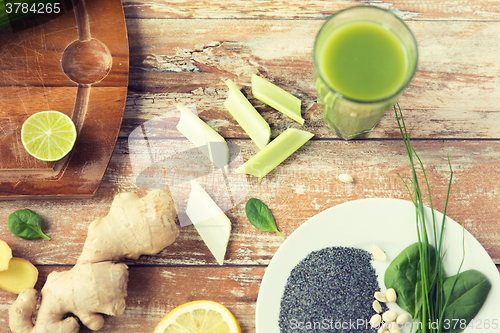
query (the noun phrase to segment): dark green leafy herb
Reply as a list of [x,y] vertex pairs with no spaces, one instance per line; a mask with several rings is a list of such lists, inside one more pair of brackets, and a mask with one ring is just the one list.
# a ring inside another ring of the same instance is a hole
[[[449,277],[443,282],[443,290],[445,295],[450,295],[447,299],[447,306],[445,310],[443,320],[445,324],[450,322],[450,330],[444,332],[457,333],[464,329],[452,324],[458,319],[462,319],[467,325],[476,315],[484,303],[491,288],[491,284],[484,274],[476,270],[467,270],[455,276]],[[454,330],[452,326],[456,326]]]
[[[417,309],[419,308],[418,301],[419,301],[418,296],[416,298],[416,286],[421,284],[420,256],[419,249],[420,247],[418,243],[413,243],[405,249],[394,259],[386,270],[384,277],[384,284],[389,288],[393,288],[396,292],[398,296],[397,303],[401,308],[409,313],[415,318]],[[435,268],[435,255],[431,255],[430,259],[432,260],[430,267],[434,270]],[[433,247],[428,245],[431,248],[427,249],[430,253],[434,254],[435,250]],[[431,275],[435,274],[431,271]]]
[[275,232],[282,237],[285,238],[285,236],[278,230],[276,226],[275,221],[270,210],[261,200],[255,198],[251,198],[247,201],[245,209],[246,215],[251,224],[258,229],[262,231]]
[[28,209],[22,209],[24,210],[19,210],[13,213],[8,217],[7,224],[10,231],[15,235],[22,238],[27,239],[43,238],[47,240],[51,239],[43,233],[41,229],[41,219],[39,215]]
[[[465,246],[461,264],[455,276],[445,278],[442,262],[444,256],[443,241],[443,235],[445,228],[445,221],[453,174],[449,157],[448,162],[450,170],[450,177],[441,226],[439,234],[432,204],[430,188],[423,163],[410,142],[410,135],[406,129],[401,110],[398,105],[399,111],[394,107],[398,124],[410,162],[412,175],[410,182],[413,191],[413,195],[408,184],[401,177],[415,207],[418,242],[405,249],[391,264],[385,273],[384,282],[387,288],[394,288],[398,293],[400,306],[413,316],[413,320],[419,319],[424,326],[415,332],[445,333],[459,333],[464,327],[450,329],[446,327],[446,323],[463,320],[466,325],[472,320],[484,303],[491,287],[490,283],[482,273],[474,270],[460,272],[465,256]],[[432,223],[432,230],[428,232],[426,219],[424,213],[424,202],[422,190],[417,176],[416,165],[419,166],[425,181],[425,189],[430,203]],[[438,323],[437,327],[428,324],[431,323]],[[434,241],[435,247],[430,245],[430,241]]]

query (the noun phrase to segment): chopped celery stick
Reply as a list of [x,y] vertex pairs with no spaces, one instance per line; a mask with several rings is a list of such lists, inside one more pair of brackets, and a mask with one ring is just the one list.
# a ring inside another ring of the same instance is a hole
[[264,148],[269,143],[271,132],[269,125],[259,113],[255,109],[252,104],[248,101],[235,84],[230,80],[225,81],[225,82],[229,88],[229,95],[224,104],[226,108],[232,115],[239,124],[260,149]]
[[228,163],[229,157],[229,153],[227,144],[224,138],[203,121],[187,107],[180,103],[177,106],[180,111],[180,119],[176,127],[184,136],[200,150],[203,154],[209,158],[216,168],[224,170]]
[[186,213],[203,240],[219,264],[222,266],[231,230],[231,223],[229,219],[219,207],[199,184],[195,180],[191,180],[191,190],[187,204]]
[[265,79],[254,74],[252,74],[251,84],[252,86],[252,93],[254,97],[266,104],[279,111],[301,124],[304,124],[304,120],[301,115],[301,100],[279,87],[273,84]]
[[253,175],[260,178],[264,177],[268,173],[287,158],[310,139],[314,136],[312,133],[294,128],[289,128],[272,141],[263,149],[253,156],[236,170],[239,173],[245,173]]

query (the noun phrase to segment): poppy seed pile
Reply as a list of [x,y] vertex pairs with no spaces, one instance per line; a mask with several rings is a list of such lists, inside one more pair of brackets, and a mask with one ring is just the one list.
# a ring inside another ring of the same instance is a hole
[[343,247],[330,247],[312,252],[295,266],[288,278],[281,301],[279,319],[280,332],[285,333],[307,332],[314,333],[352,332],[359,333],[375,333],[368,322],[375,313],[372,307],[374,293],[380,289],[377,280],[377,275],[371,264],[371,254],[365,250]]

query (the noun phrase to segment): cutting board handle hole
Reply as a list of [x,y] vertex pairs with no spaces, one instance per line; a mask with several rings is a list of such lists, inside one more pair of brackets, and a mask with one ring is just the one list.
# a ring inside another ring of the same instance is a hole
[[101,81],[107,76],[111,69],[112,65],[112,56],[107,46],[99,40],[93,38],[89,40],[77,40],[71,43],[65,50],[62,56],[62,65],[64,73],[73,81],[80,84],[92,84]]

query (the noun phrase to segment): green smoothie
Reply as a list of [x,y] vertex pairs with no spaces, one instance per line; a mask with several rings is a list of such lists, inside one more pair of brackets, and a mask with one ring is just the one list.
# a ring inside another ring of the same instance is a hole
[[404,46],[401,41],[392,31],[377,23],[366,21],[355,21],[343,25],[335,29],[325,40],[322,48],[317,50],[318,68],[327,84],[343,96],[352,99],[360,101],[377,101],[392,96],[403,86],[408,76],[408,57]]
[[404,22],[390,11],[373,6],[355,6],[340,11],[331,16],[322,26],[316,37],[313,51],[314,75],[318,105],[323,114],[325,126],[342,138],[347,140],[367,134],[375,127],[384,113],[396,103],[403,90],[408,84],[415,73],[418,57],[416,41],[413,35]]

